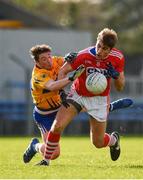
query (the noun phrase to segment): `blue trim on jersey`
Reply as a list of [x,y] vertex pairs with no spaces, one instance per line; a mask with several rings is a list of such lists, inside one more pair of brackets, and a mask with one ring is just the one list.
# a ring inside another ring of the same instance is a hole
[[57,111],[50,114],[44,115],[39,114],[39,113],[34,110],[33,113],[33,117],[38,127],[42,133],[46,133],[46,131],[49,131],[52,125],[57,113]]
[[95,47],[94,47],[90,49],[90,53],[94,55],[95,56],[96,55],[96,51]]

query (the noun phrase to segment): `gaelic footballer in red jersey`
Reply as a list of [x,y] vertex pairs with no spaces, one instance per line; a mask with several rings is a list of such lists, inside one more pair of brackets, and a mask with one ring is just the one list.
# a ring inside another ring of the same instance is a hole
[[[114,82],[115,88],[119,91],[123,90],[125,82],[124,71],[124,58],[122,53],[114,47],[115,47],[117,40],[117,34],[113,29],[104,28],[98,35],[96,44],[92,47],[90,47],[79,52],[76,58],[71,63],[65,63],[60,70],[58,78],[61,79],[67,75],[70,72],[76,69],[81,64],[85,67],[85,71],[73,82],[72,90],[68,97],[67,101],[70,106],[66,108],[62,105],[59,110],[57,114],[54,122],[48,134],[46,144],[44,160],[42,160],[38,165],[49,165],[52,155],[49,146],[53,152],[56,148],[56,144],[60,141],[60,137],[64,129],[80,111],[84,108],[90,117],[90,132],[91,140],[93,144],[96,148],[110,147],[110,152],[111,158],[114,162],[119,158],[120,154],[120,143],[119,145],[120,137],[117,131],[110,134],[106,133],[107,120],[109,109],[109,99],[111,78]],[[90,92],[86,89],[85,84],[87,74],[98,71],[102,73],[107,77],[108,83],[107,89],[103,93],[96,96]]]

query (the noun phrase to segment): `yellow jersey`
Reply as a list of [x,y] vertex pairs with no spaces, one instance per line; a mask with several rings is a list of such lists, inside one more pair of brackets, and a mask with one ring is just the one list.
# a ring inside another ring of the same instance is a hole
[[52,65],[52,69],[50,70],[42,69],[36,66],[33,68],[31,82],[31,92],[33,100],[33,102],[36,106],[37,108],[42,110],[51,111],[56,109],[60,107],[61,103],[60,94],[59,96],[59,91],[51,91],[47,89],[46,89],[44,85],[50,80],[57,80],[58,74],[60,69],[64,62],[64,61],[63,57],[59,57],[53,56],[52,59],[53,63]]

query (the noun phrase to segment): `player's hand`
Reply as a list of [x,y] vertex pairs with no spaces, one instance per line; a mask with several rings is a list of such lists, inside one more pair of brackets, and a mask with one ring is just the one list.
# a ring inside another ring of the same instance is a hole
[[60,90],[61,104],[62,102],[63,106],[65,106],[67,108],[70,106],[67,102],[67,98],[66,100],[67,96],[67,95],[64,90]]
[[113,66],[112,67],[111,61],[108,65],[107,63],[107,67],[106,70],[107,68],[107,73],[110,77],[114,79],[118,79],[119,75],[120,75],[118,71],[117,72]]
[[73,81],[77,78],[84,72],[85,68],[83,64],[79,66],[75,71],[71,72],[68,76],[70,81]]
[[65,62],[67,62],[72,63],[75,59],[76,58],[78,53],[76,52],[71,52],[67,54],[66,54],[64,58]]

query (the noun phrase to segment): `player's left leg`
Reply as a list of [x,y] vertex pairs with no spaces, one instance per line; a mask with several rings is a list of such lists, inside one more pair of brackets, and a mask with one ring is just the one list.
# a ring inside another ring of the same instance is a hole
[[[38,139],[37,138],[33,138],[29,144],[23,155],[23,159],[24,163],[29,163],[31,160],[36,154],[37,153],[41,153],[43,157],[44,155],[46,141],[45,143],[45,137],[47,137],[48,131],[46,133],[42,134],[42,138],[44,143],[40,143]],[[60,155],[60,145],[58,145],[53,154],[51,158],[51,160],[53,160],[59,157]]]
[[112,111],[120,109],[129,107],[133,104],[133,100],[129,98],[122,98],[124,99],[119,99],[110,103],[109,111],[112,112]]
[[[42,113],[42,115],[35,110],[33,115],[34,117],[34,119],[41,133],[42,138],[43,142],[44,143],[40,143],[38,139],[37,138],[33,138],[23,155],[23,159],[24,163],[26,163],[30,162],[33,157],[34,157],[36,153],[40,153],[44,156],[45,147],[47,134],[51,127],[55,118],[57,112],[56,112],[49,114],[43,115]],[[56,159],[60,154],[60,145],[58,145],[56,149],[51,158],[51,160]]]
[[23,159],[24,163],[26,163],[30,162],[30,160],[34,157],[37,152],[35,148],[35,145],[39,143],[39,140],[37,138],[33,138],[26,149],[23,155]]

